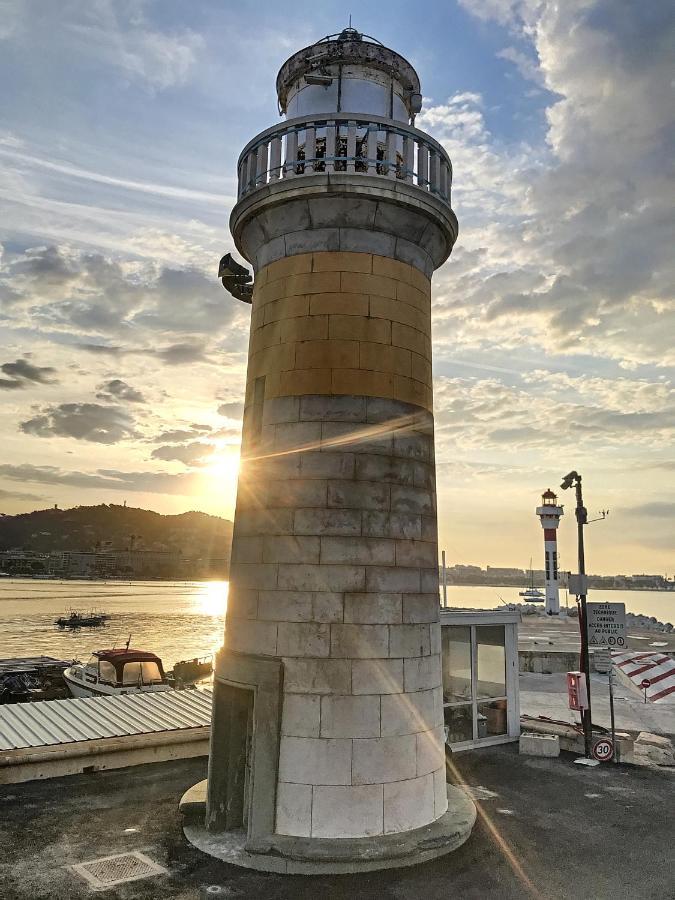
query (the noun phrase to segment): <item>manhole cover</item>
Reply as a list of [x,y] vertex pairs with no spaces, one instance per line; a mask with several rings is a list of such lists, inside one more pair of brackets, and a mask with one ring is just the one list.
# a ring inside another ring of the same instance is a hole
[[168,873],[166,869],[160,866],[139,851],[134,851],[129,853],[119,854],[100,858],[70,866],[73,871],[85,879],[93,890],[102,890],[113,887],[119,884]]

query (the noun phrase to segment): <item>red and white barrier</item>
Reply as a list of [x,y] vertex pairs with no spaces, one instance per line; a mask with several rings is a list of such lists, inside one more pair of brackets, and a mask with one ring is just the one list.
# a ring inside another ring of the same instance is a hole
[[658,702],[668,699],[672,702],[675,698],[675,659],[660,652],[613,651],[612,656],[614,665],[618,668],[639,688],[643,691],[642,684],[646,679],[651,683],[646,689],[646,699],[651,702]]

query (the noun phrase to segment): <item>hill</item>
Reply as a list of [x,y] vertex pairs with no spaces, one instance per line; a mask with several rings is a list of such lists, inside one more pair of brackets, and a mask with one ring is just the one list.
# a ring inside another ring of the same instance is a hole
[[154,511],[113,504],[102,504],[94,506],[80,506],[69,509],[50,508],[21,514],[0,516],[0,550],[28,550],[42,553],[67,550],[73,551],[114,550],[149,550],[172,551],[189,558],[202,556],[229,557],[233,525],[229,520],[195,511],[174,515],[162,515]]

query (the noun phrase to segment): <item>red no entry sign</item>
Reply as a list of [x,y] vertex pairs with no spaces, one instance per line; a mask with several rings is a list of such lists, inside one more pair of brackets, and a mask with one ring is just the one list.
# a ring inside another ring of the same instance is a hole
[[648,679],[643,679],[641,682],[641,688],[645,689],[645,690],[651,686],[651,681]]

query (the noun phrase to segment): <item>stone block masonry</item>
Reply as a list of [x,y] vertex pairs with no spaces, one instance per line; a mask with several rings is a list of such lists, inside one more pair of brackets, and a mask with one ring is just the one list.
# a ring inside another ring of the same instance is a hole
[[[430,411],[398,399],[355,395],[309,393],[293,397],[265,397],[258,435],[252,436],[251,417],[244,438],[252,448],[242,463],[234,536],[226,638],[227,651],[282,658],[284,670],[276,812],[276,833],[300,837],[363,837],[415,828],[441,817],[446,811],[445,782],[433,452],[433,420]],[[292,273],[291,259],[278,264],[287,278],[314,273]],[[376,273],[378,278],[388,279],[397,266]]]
[[317,395],[359,395],[394,399],[432,409],[430,310],[430,280],[409,263],[365,252],[320,251],[299,254],[272,262],[257,272],[254,289],[246,401],[253,404],[256,378],[265,377],[265,398]]

